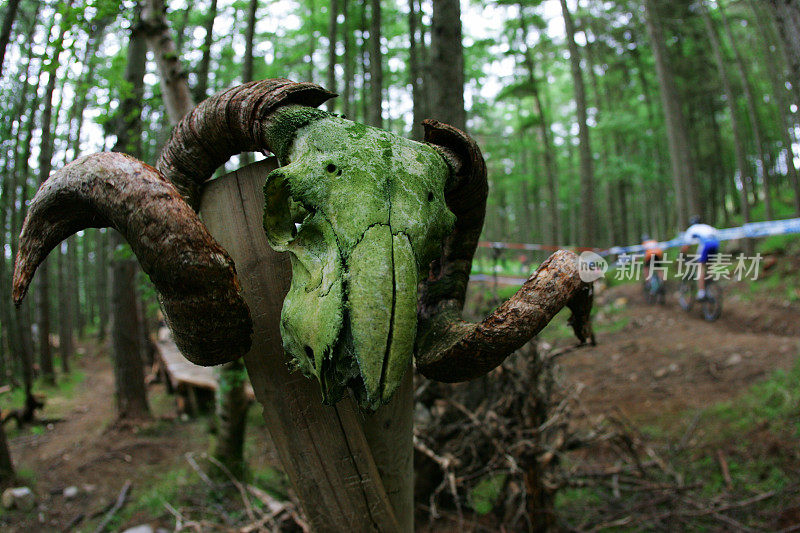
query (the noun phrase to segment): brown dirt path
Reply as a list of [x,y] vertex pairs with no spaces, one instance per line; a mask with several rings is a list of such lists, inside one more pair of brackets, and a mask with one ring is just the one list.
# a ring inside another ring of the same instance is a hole
[[[135,499],[138,492],[145,490],[159,475],[185,462],[183,453],[190,451],[206,451],[208,440],[205,423],[197,421],[183,423],[175,419],[174,400],[165,396],[161,385],[151,386],[149,398],[155,416],[152,421],[136,424],[116,424],[112,370],[108,355],[91,347],[85,347],[89,353],[73,363],[86,375],[67,399],[51,395],[44,410],[38,414],[43,418],[61,418],[60,422],[48,426],[42,434],[37,435],[28,430],[10,440],[11,453],[18,471],[27,477],[37,497],[38,508],[30,513],[4,511],[0,517],[0,529],[4,531],[59,531],[79,515],[86,515],[81,525],[94,513],[101,510],[116,498],[127,479],[133,483],[130,499]],[[70,485],[79,488],[79,496],[67,500],[61,491]]]
[[608,412],[610,406],[615,406],[637,421],[732,398],[776,369],[789,369],[800,355],[800,305],[778,298],[764,295],[750,296],[745,284],[731,284],[726,287],[722,318],[715,322],[705,322],[697,309],[687,313],[680,309],[674,294],[668,294],[666,305],[647,305],[639,285],[627,284],[607,290],[598,297],[599,308],[612,311],[600,311],[597,318],[600,323],[622,325],[618,331],[598,334],[598,346],[579,350],[562,358],[562,365],[568,381],[585,384],[582,401],[592,413]]

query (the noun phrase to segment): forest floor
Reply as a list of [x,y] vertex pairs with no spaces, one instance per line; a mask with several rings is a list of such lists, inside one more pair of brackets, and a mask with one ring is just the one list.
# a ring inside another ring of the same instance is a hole
[[[593,416],[619,412],[652,438],[677,438],[685,434],[695,411],[736,402],[752,385],[769,379],[777,371],[792,372],[800,353],[800,294],[795,273],[800,269],[799,258],[784,258],[777,274],[757,283],[728,283],[722,317],[713,324],[702,319],[698,312],[684,313],[671,293],[664,305],[646,305],[640,286],[628,283],[599,292],[596,316],[598,345],[566,354],[560,362],[565,382],[582,385],[581,403]],[[0,510],[0,528],[4,531],[56,531],[70,526],[77,531],[93,531],[128,479],[133,483],[128,503],[109,525],[112,530],[148,523],[174,529],[177,518],[167,509],[167,502],[177,509],[221,506],[190,463],[202,463],[202,453],[211,450],[208,417],[189,419],[177,415],[175,397],[167,395],[162,384],[151,385],[149,398],[154,419],[143,423],[115,423],[112,370],[106,351],[92,344],[82,344],[83,355],[74,361],[73,376],[56,389],[42,390],[48,401],[40,416],[60,421],[18,430],[8,423],[11,452],[23,483],[31,487],[37,496],[37,508],[29,513]],[[274,456],[257,405],[250,410],[247,450],[252,483],[274,494],[285,494],[285,483],[271,466]],[[796,436],[772,432],[764,441],[774,449],[759,452],[786,455],[782,475],[789,476],[799,463]],[[541,334],[544,341],[556,347],[569,345],[569,334],[563,313]],[[559,501],[570,512],[599,503],[596,495],[570,493]],[[720,430],[711,448],[735,456],[739,433]],[[800,524],[800,500],[782,502],[781,508],[788,513],[782,526]],[[238,527],[244,523],[239,510],[220,510],[217,516]],[[701,440],[720,428],[701,422],[693,438]],[[800,407],[793,398],[794,421],[800,432]],[[65,498],[64,488],[77,487],[77,496]]]
[[717,321],[709,322],[703,319],[698,308],[686,313],[679,307],[675,293],[669,290],[665,304],[647,304],[639,284],[627,284],[611,288],[598,296],[599,315],[596,319],[599,323],[598,345],[569,354],[560,362],[568,380],[585,386],[582,397],[590,412],[605,413],[613,406],[635,421],[701,407],[732,398],[776,370],[790,370],[800,355],[800,295],[792,302],[784,293],[754,292],[743,282],[726,286],[722,315]]
[[[45,408],[38,413],[42,419],[57,419],[53,424],[32,426],[17,432],[9,423],[10,450],[21,480],[33,489],[37,497],[37,509],[30,512],[0,510],[0,531],[93,531],[119,496],[126,482],[132,482],[126,506],[112,518],[107,530],[114,531],[145,523],[173,529],[174,519],[164,504],[177,499],[178,493],[189,501],[206,497],[205,488],[196,486],[201,478],[191,465],[199,464],[204,471],[211,465],[203,460],[203,454],[210,451],[213,444],[208,417],[190,418],[178,415],[175,396],[168,395],[163,384],[151,384],[148,398],[153,419],[144,421],[118,422],[115,418],[113,371],[106,351],[92,344],[83,344],[81,350],[85,354],[74,362],[73,377],[53,390],[42,389],[47,398]],[[251,406],[248,423],[251,427],[246,444],[251,472],[266,485],[280,489],[283,482],[271,466],[273,449],[260,418],[260,409]],[[77,495],[68,499],[63,492],[66,487],[77,487]]]

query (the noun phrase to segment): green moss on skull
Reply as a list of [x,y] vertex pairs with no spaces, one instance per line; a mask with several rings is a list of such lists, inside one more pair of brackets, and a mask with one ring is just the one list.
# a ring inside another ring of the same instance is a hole
[[[292,162],[271,173],[265,188],[269,213],[265,214],[265,227],[274,247],[292,253],[293,283],[283,305],[281,328],[284,345],[301,371],[320,380],[325,400],[335,403],[349,385],[363,407],[372,409],[388,401],[408,368],[416,333],[416,286],[440,250],[443,238],[452,230],[454,217],[445,205],[444,188],[449,172],[445,162],[431,147],[321,112],[316,116],[290,107],[283,116],[288,124],[303,124],[296,131],[280,130],[281,142],[292,141],[278,157]],[[292,210],[291,201],[301,205]]]

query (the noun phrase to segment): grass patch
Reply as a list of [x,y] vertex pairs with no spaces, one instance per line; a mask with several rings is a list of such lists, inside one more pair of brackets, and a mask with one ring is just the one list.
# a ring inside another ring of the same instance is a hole
[[[556,502],[557,512],[571,524],[592,525],[608,521],[608,517],[630,515],[634,519],[620,529],[626,531],[648,530],[632,524],[643,524],[655,514],[671,512],[690,501],[702,508],[708,508],[728,502],[744,501],[757,495],[772,495],[753,505],[732,508],[725,514],[748,527],[770,530],[775,526],[774,519],[795,501],[797,473],[800,469],[800,457],[795,449],[800,436],[800,358],[789,371],[776,370],[764,381],[753,385],[731,401],[721,402],[700,410],[687,411],[672,417],[665,415],[638,426],[638,433],[678,474],[686,486],[698,485],[684,493],[685,499],[668,499],[654,504],[646,499],[650,496],[628,491],[616,499],[607,485],[565,489],[557,493]],[[685,514],[682,527],[693,531],[718,530],[720,525],[709,515]],[[648,469],[648,481],[653,483],[675,484],[674,478],[659,468]],[[692,419],[694,430],[688,436],[685,448],[677,446],[686,436]],[[650,515],[637,516],[639,507],[650,509]],[[723,463],[727,469],[728,477],[723,472]]]
[[[76,387],[85,381],[86,375],[82,370],[74,369],[68,374],[59,376],[55,386],[46,383],[40,378],[35,381],[33,389],[35,394],[42,394],[46,396],[48,400],[53,399],[67,400],[74,397]],[[25,392],[23,387],[18,387],[7,393],[0,396],[0,408],[4,411],[16,409],[23,407],[25,402]]]

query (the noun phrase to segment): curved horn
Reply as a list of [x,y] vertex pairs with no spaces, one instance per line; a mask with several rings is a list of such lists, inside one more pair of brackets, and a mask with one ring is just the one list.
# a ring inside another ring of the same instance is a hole
[[481,152],[475,141],[463,132],[453,127],[431,119],[422,121],[425,132],[424,140],[435,148],[444,157],[451,169],[451,180],[445,191],[447,206],[456,217],[456,222],[452,233],[445,239],[441,258],[432,262],[430,278],[423,286],[419,306],[420,317],[430,318],[444,303],[460,312],[463,307],[472,261],[484,222],[488,189],[485,163]]
[[177,345],[188,359],[199,365],[214,365],[232,361],[249,350],[252,326],[248,309],[240,294],[233,262],[225,251],[216,243],[198,217],[176,190],[157,170],[135,159],[121,153],[99,153],[78,159],[53,174],[40,188],[31,203],[22,229],[13,280],[13,298],[18,306],[25,295],[37,267],[54,247],[75,232],[91,227],[111,227],[119,231],[130,244],[143,269],[154,283]]
[[219,93],[200,103],[177,124],[162,151],[156,166],[177,188],[191,206],[197,210],[200,198],[199,187],[212,176],[213,172],[232,156],[247,151],[270,151],[282,157],[281,151],[291,140],[271,131],[275,111],[280,107],[293,104],[309,107],[310,119],[323,112],[312,109],[337,95],[311,83],[297,83],[284,79],[269,79],[244,84]]
[[592,302],[592,286],[580,281],[577,256],[572,252],[558,251],[542,264],[517,293],[479,324],[466,323],[461,318],[472,261],[484,221],[488,187],[485,163],[476,142],[460,130],[433,120],[424,120],[425,140],[438,150],[451,168],[452,176],[446,192],[447,206],[457,217],[454,229],[444,243],[441,257],[432,263],[429,278],[421,286],[418,311],[419,325],[416,359],[417,369],[428,378],[446,382],[464,381],[481,376],[501,364],[504,359],[531,339],[566,305],[574,312],[570,322],[580,342],[594,341],[589,318]]

